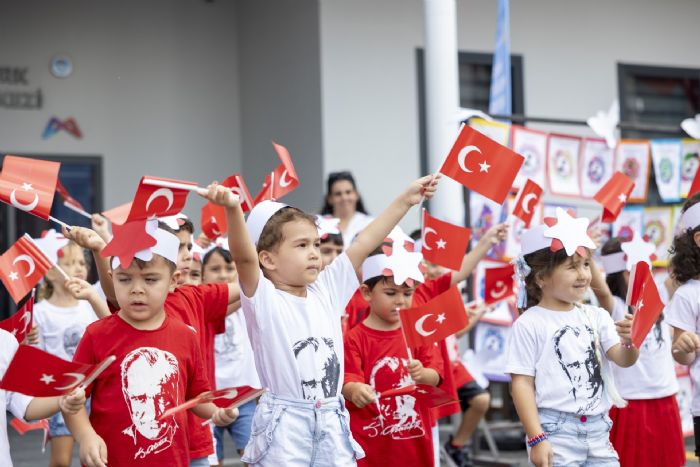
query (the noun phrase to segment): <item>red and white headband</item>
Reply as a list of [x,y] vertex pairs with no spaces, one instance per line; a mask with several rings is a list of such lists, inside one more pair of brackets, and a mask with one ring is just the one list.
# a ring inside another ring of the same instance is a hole
[[[178,262],[178,254],[180,242],[177,236],[165,230],[158,228],[157,220],[151,220],[146,223],[146,232],[157,241],[154,246],[139,251],[134,254],[134,258],[137,258],[143,261],[151,261],[154,253],[166,259],[175,264]],[[121,264],[118,256],[112,257],[112,269],[118,268]]]
[[536,226],[523,232],[521,236],[521,254],[525,255],[548,247],[554,252],[565,249],[567,255],[571,256],[576,252],[585,257],[585,248],[595,249],[596,245],[587,233],[588,226],[590,221],[586,218],[575,218],[562,208],[556,207],[556,218],[548,217],[544,219],[545,224]]

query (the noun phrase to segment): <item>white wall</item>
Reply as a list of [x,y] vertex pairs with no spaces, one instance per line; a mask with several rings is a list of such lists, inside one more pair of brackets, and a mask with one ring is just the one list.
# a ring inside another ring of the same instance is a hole
[[[235,9],[233,2],[208,3],[189,0],[124,0],[117,2],[24,0],[0,2],[0,65],[28,66],[32,88],[41,87],[44,94],[44,108],[40,110],[9,110],[0,108],[0,151],[30,153],[100,154],[104,156],[104,194],[105,208],[131,200],[141,175],[148,174],[196,181],[203,184],[242,169]],[[62,131],[46,141],[41,139],[42,130],[51,116],[76,118],[84,134],[81,141]],[[61,53],[73,58],[74,73],[67,79],[55,79],[48,70],[51,56]],[[192,195],[187,212],[198,220],[200,202]]]
[[[420,0],[320,0],[324,152],[325,171],[348,168],[356,173],[361,190],[371,210],[376,213],[410,180],[419,175],[418,93],[414,49],[423,46],[423,6]],[[525,113],[536,116],[585,119],[599,110],[606,109],[617,95],[617,62],[700,68],[700,56],[696,46],[700,41],[700,29],[696,26],[700,13],[700,3],[693,0],[633,0],[574,2],[560,2],[552,0],[512,0],[511,5],[511,50],[524,58]],[[458,44],[461,51],[492,52],[495,37],[496,1],[458,0]],[[579,134],[589,134],[584,127],[539,127]],[[415,214],[403,226],[418,225]]]

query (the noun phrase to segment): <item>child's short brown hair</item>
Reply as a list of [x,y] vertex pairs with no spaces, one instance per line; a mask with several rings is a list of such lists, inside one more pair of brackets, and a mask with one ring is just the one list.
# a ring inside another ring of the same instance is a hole
[[257,243],[257,251],[275,251],[283,240],[283,226],[289,222],[300,221],[307,221],[316,228],[317,226],[315,216],[308,214],[297,208],[288,206],[279,210],[268,219],[261,233]]
[[[700,232],[700,226],[696,226],[698,227],[686,229],[680,232],[674,237],[672,245],[670,249],[671,256],[670,267],[672,277],[682,284],[692,279],[700,277],[700,248],[695,242],[694,237],[697,232]],[[697,193],[687,199],[682,209],[683,214],[689,209],[700,201],[700,193]]]

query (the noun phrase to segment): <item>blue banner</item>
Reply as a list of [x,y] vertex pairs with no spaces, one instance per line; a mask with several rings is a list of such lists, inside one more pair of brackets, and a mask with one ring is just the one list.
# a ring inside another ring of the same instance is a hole
[[510,42],[509,7],[509,0],[499,0],[498,9],[496,40],[493,61],[488,114],[493,114],[510,115],[512,112]]

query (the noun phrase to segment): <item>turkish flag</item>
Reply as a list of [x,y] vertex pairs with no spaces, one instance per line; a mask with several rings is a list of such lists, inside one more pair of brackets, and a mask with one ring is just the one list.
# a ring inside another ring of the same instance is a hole
[[152,247],[156,245],[157,241],[151,234],[153,230],[149,234],[149,228],[153,227],[158,228],[148,223],[156,221],[149,221],[143,219],[126,222],[122,225],[117,224],[113,224],[112,229],[113,236],[109,243],[101,250],[100,255],[104,257],[118,257],[121,269],[127,269],[130,265],[134,257],[138,252]]
[[[240,204],[243,212],[249,212],[254,206],[253,198],[252,198],[243,178],[239,173],[235,173],[223,181],[222,185],[231,189],[232,192],[240,197]],[[291,165],[291,160],[288,161]],[[296,173],[293,174],[296,178]],[[218,205],[223,210],[224,208]]]
[[33,312],[34,298],[30,297],[24,305],[12,316],[0,322],[0,329],[3,329],[12,334],[17,340],[21,344],[25,339],[32,327],[33,319]]
[[634,318],[632,325],[632,341],[635,346],[641,349],[644,340],[651,329],[659,318],[663,310],[664,306],[650,270],[649,266],[646,262],[640,261],[635,266],[630,276],[629,281],[630,286],[628,290],[627,304],[635,308]]
[[467,187],[500,204],[504,201],[512,186],[516,176],[524,161],[524,157],[505,147],[467,125],[464,125],[440,170],[444,174]]
[[600,203],[603,207],[603,212],[601,220],[604,223],[612,223],[617,217],[624,206],[635,185],[632,179],[628,177],[620,171],[616,171],[607,183],[594,195],[594,199]]
[[418,307],[400,310],[400,318],[408,347],[417,347],[431,345],[465,328],[469,324],[463,301],[458,289],[454,286],[426,303]]
[[67,361],[35,347],[26,345],[20,345],[4,375],[0,384],[0,388],[10,391],[16,392],[35,397],[47,397],[58,396],[69,393],[78,386],[82,384],[87,385],[106,367],[105,363],[113,361],[113,357],[109,358],[104,362],[93,365]]
[[697,170],[696,172],[688,193],[686,198],[689,198],[695,194],[695,193],[700,192],[700,170]]
[[50,261],[26,233],[25,235],[16,241],[4,254],[0,255],[0,278],[4,284],[14,301],[18,303],[23,297],[27,295],[53,265]]
[[430,408],[435,408],[455,402],[457,401],[443,390],[434,386],[423,384],[412,384],[388,390],[379,394],[379,398],[384,398],[405,395],[410,395],[416,398],[421,405]]
[[22,436],[29,431],[36,430],[43,430],[43,434],[42,453],[45,449],[46,445],[48,441],[49,429],[49,424],[48,419],[44,419],[34,422],[27,423],[17,418],[13,418],[13,419],[9,424]]
[[17,208],[48,221],[57,185],[60,163],[7,155],[4,160],[0,182],[0,200]]
[[423,213],[422,248],[422,253],[424,258],[431,262],[445,267],[452,270],[459,270],[470,241],[471,233],[471,229],[458,226],[438,219],[429,215],[424,208]]
[[513,277],[514,273],[514,266],[510,264],[502,267],[490,268],[485,269],[485,304],[490,304],[498,302],[510,296],[514,295],[513,289],[514,281]]
[[204,392],[196,397],[169,409],[159,416],[160,421],[175,414],[192,408],[200,404],[210,402],[220,408],[236,408],[261,395],[266,389],[259,389],[246,386],[242,386],[237,388],[232,387],[219,389],[217,390]]
[[543,188],[532,180],[528,178],[525,184],[518,195],[512,214],[525,222],[525,228],[528,228],[534,214],[534,206],[538,204],[543,193]]
[[265,200],[278,200],[299,186],[299,181],[289,153],[285,147],[273,142],[273,146],[282,163],[272,172],[267,176],[260,191],[256,196],[254,200],[254,205]]
[[62,183],[58,179],[56,187],[56,192],[64,199],[64,204],[68,204],[83,211],[86,211],[82,204],[71,195]]
[[211,204],[213,203],[207,203],[202,207],[200,220],[202,232],[211,240],[213,240],[225,234],[227,230],[227,225],[225,217],[225,212],[222,206]]
[[111,220],[113,224],[123,224],[128,221],[140,220],[159,217],[171,216],[180,213],[184,208],[189,192],[193,190],[166,187],[143,183],[145,179],[162,182],[166,184],[171,183],[175,183],[188,186],[197,187],[196,183],[192,182],[148,176],[141,179],[127,216],[124,218],[124,205],[104,213],[107,218]]

